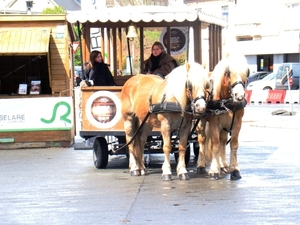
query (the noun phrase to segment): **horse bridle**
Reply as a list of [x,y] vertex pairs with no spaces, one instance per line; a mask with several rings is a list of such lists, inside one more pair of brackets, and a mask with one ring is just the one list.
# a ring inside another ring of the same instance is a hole
[[190,103],[193,115],[194,113],[195,115],[195,105],[198,100],[203,99],[205,102],[205,104],[207,100],[206,100],[205,96],[197,96],[194,100],[192,93],[192,85],[190,81],[187,81],[186,83],[186,87],[188,95],[188,99],[189,99],[191,103]]
[[230,78],[229,80],[230,76],[230,72],[229,67],[227,67],[224,74],[225,75],[228,82],[229,87],[230,87],[229,91],[230,95],[232,94],[232,90],[236,85],[241,84],[245,90],[245,83],[242,81],[235,81],[232,85],[230,82]]

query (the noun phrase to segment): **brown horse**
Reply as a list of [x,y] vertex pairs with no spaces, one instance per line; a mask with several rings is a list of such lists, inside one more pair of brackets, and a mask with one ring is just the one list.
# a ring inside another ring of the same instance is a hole
[[[249,72],[247,61],[243,54],[236,51],[227,53],[225,57],[217,64],[211,75],[212,88],[211,93],[211,98],[208,102],[207,109],[207,116],[200,121],[197,128],[199,147],[199,153],[197,163],[197,173],[206,173],[205,169],[209,160],[211,163],[209,172],[209,176],[218,180],[220,168],[226,173],[230,172],[231,178],[232,180],[241,179],[240,170],[238,166],[237,153],[239,143],[238,138],[242,123],[242,118],[244,114],[244,108],[247,104],[245,98],[245,86]],[[226,158],[226,147],[229,133],[231,135],[230,146],[230,164],[228,165]]]
[[[172,176],[170,162],[170,155],[172,147],[171,140],[171,135],[174,130],[178,130],[179,150],[178,156],[177,173],[179,178],[185,180],[189,179],[185,163],[185,154],[189,133],[191,129],[193,114],[200,114],[205,112],[206,106],[206,94],[209,87],[209,78],[207,73],[199,63],[186,63],[186,65],[180,66],[173,70],[164,80],[155,75],[137,75],[129,79],[124,85],[121,93],[122,113],[127,142],[132,141],[129,145],[129,161],[130,173],[137,176],[145,174],[144,155],[144,149],[147,139],[153,128],[160,128],[163,141],[164,162],[162,166],[162,180],[171,180]],[[177,108],[177,110],[168,109],[168,105]],[[140,130],[134,137],[134,135],[139,128]],[[187,111],[192,108],[193,113]],[[163,111],[164,107],[167,111]]]

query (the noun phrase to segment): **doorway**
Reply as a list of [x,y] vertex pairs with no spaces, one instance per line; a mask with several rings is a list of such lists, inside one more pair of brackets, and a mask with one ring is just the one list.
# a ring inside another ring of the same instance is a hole
[[273,55],[261,55],[257,56],[257,71],[264,71],[273,72]]

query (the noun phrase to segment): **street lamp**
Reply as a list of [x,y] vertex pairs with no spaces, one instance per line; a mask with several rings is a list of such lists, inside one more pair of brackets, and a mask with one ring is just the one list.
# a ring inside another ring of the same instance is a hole
[[134,74],[132,72],[132,64],[130,50],[130,45],[129,41],[131,42],[133,41],[136,36],[137,38],[137,31],[135,26],[134,25],[130,25],[127,30],[127,36],[126,34],[127,39],[128,53],[129,59],[130,71],[130,75]]

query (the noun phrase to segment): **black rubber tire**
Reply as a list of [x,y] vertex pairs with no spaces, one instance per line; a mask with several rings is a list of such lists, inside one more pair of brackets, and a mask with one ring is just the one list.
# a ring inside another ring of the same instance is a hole
[[95,167],[99,169],[103,169],[107,167],[108,161],[108,148],[106,139],[103,137],[97,137],[94,142],[93,149],[93,158]]
[[[190,154],[191,152],[190,147],[191,146],[187,147],[185,155],[185,163],[187,167],[188,162],[189,164],[190,158]],[[176,163],[178,163],[178,159],[179,155],[178,153],[174,153],[174,158],[175,156]]]
[[264,87],[263,90],[272,90],[272,88],[270,87]]

